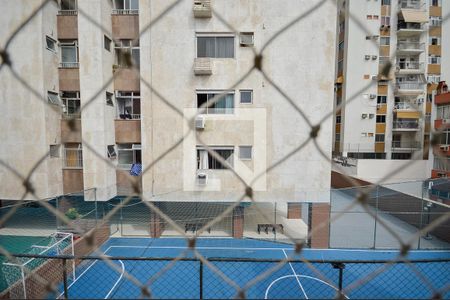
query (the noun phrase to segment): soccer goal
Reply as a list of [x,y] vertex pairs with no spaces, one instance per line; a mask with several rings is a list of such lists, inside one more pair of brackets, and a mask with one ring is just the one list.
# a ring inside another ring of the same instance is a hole
[[[8,285],[9,298],[21,299],[32,298],[41,298],[42,292],[47,290],[46,288],[48,284],[57,284],[63,280],[63,265],[59,259],[53,259],[30,257],[15,257],[15,259],[3,263],[2,270]],[[63,255],[74,255],[73,233],[55,232],[40,242],[31,246],[28,250],[21,254],[42,255],[56,257]],[[67,273],[75,280],[75,261],[73,258],[66,268]]]

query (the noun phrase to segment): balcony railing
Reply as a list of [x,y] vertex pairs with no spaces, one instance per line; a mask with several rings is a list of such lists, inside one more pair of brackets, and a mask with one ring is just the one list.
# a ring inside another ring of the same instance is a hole
[[139,9],[113,9],[112,12],[113,15],[138,15],[139,13]]
[[420,149],[420,142],[416,141],[392,141],[392,149]]
[[397,50],[419,50],[424,51],[425,49],[425,43],[415,42],[398,42],[397,46]]
[[421,9],[423,6],[424,5],[421,0],[399,0],[399,6],[398,4],[399,9]]
[[393,129],[419,129],[419,124],[418,122],[410,121],[394,121],[393,124]]
[[434,157],[433,169],[443,171],[450,171],[450,158]]
[[412,83],[397,83],[396,86],[396,90],[398,91],[415,90],[421,90],[424,88],[424,84],[415,82],[410,82]]
[[126,120],[139,120],[141,118],[141,114],[119,114],[117,117],[117,119]]
[[410,103],[406,102],[399,102],[394,105],[394,109],[401,110],[415,110],[415,109]]
[[419,62],[400,62],[396,64],[397,70],[417,70],[419,71],[424,70],[424,64]]
[[83,167],[83,164],[82,149],[76,148],[65,148],[64,151],[64,167],[67,168],[79,169]]
[[59,65],[60,68],[79,68],[79,63],[77,62],[61,62]]
[[59,10],[58,13],[58,15],[69,16],[73,16],[78,14],[78,11],[76,10]]
[[422,24],[418,23],[399,23],[397,29],[400,30],[423,30],[424,28],[424,26]]

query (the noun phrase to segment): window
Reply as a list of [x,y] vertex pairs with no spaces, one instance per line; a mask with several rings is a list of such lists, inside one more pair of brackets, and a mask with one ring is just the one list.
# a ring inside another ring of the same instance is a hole
[[111,50],[111,42],[112,42],[110,38],[105,35],[104,36],[104,46],[105,50],[106,50],[110,52]]
[[436,16],[430,16],[429,19],[429,26],[441,26],[442,22],[442,17]]
[[[209,154],[207,150],[201,147],[197,147],[197,166],[199,170],[212,169],[226,169],[228,168],[224,165],[217,159],[210,154]],[[233,165],[233,161],[234,149],[233,147],[210,147],[211,150],[215,151],[223,160],[227,162],[230,167],[234,166]]]
[[50,147],[49,154],[50,158],[59,158],[60,156],[60,145],[56,144],[54,145],[50,145],[49,149]]
[[197,108],[200,108],[202,114],[233,114],[234,110],[234,93],[224,91],[220,92],[197,92]]
[[51,51],[56,53],[56,41],[48,36],[46,36],[46,48]]
[[208,36],[197,36],[197,57],[202,58],[200,57],[221,58],[234,58],[234,36],[218,36],[214,37]]
[[376,118],[376,123],[386,123],[386,115],[377,115]]
[[385,46],[390,45],[390,37],[386,37],[382,36],[381,38],[380,36],[380,44],[381,46]]
[[78,67],[78,45],[76,40],[69,40],[65,41],[60,41],[61,57],[61,62],[60,66],[63,68],[74,68]]
[[244,160],[251,160],[252,158],[252,146],[239,146],[239,159]]
[[441,45],[441,38],[439,37],[434,36],[430,36],[429,39],[429,44],[432,45]]
[[336,116],[336,117],[335,121],[336,119],[336,124],[340,124],[341,122],[341,115]]
[[379,18],[379,16],[377,15],[373,15],[373,19],[375,20],[378,20]]
[[391,5],[391,0],[382,0],[382,4],[380,5]]
[[240,103],[245,104],[251,104],[253,99],[253,91],[251,90],[241,90],[240,93]]
[[339,142],[340,140],[340,133],[336,133],[335,136],[335,142]]
[[436,119],[450,119],[450,105],[446,105],[444,106],[438,106],[437,109],[437,115]]
[[64,167],[67,168],[82,168],[83,166],[82,145],[83,144],[77,143],[69,143],[64,145]]
[[365,17],[369,20],[372,20],[372,15],[368,15]]
[[79,92],[61,92],[61,98],[63,106],[63,112],[66,116],[79,118],[81,116],[80,111],[80,99]]
[[252,32],[241,32],[240,35],[240,45],[243,46],[253,46],[254,42],[254,33]]
[[113,3],[114,8],[113,13],[114,14],[138,14],[139,12],[139,0],[114,0]]
[[109,92],[106,92],[106,104],[112,106],[114,106],[113,101],[113,94]]
[[441,0],[431,0],[431,6],[441,6]]
[[135,41],[131,40],[127,40],[123,39],[125,40],[120,40],[115,43],[115,50],[116,64],[121,67],[131,67],[129,64],[129,58],[131,55],[132,62],[135,67],[139,69],[140,63],[140,55],[139,40]]
[[59,105],[60,103],[60,102],[59,98],[58,93],[53,92],[49,91],[47,93],[47,98],[48,102],[55,105]]
[[140,119],[141,114],[140,99],[140,92],[129,92],[117,91],[116,93],[117,113],[117,117],[121,119]]
[[432,84],[435,83],[433,84],[438,84],[440,81],[440,75],[428,75],[427,78],[427,82]]
[[115,147],[114,145],[107,145],[107,152],[108,158],[116,158],[116,154]]
[[377,104],[385,104],[387,100],[387,96],[378,96],[377,99]]
[[117,145],[118,151],[118,166],[121,168],[130,168],[134,164],[140,164],[142,163],[141,158],[141,144],[119,144]]
[[65,11],[72,11],[77,10],[77,0],[61,0],[60,5],[60,10]]
[[375,142],[384,142],[385,140],[385,134],[375,134]]
[[441,62],[441,56],[430,55],[428,58],[428,63],[431,64],[440,64]]

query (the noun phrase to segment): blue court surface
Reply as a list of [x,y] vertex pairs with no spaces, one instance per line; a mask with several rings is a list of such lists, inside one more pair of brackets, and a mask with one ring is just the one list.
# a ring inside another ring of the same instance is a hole
[[[76,279],[69,282],[68,298],[142,298],[141,288],[128,278],[125,273],[130,274],[148,287],[152,298],[201,298],[210,299],[233,298],[237,297],[235,284],[242,287],[267,271],[277,266],[277,262],[272,260],[283,259],[294,254],[291,245],[247,239],[197,239],[196,248],[210,263],[216,270],[196,260],[174,262],[170,259],[162,260],[127,260],[126,257],[172,258],[179,257],[194,258],[192,251],[186,249],[186,240],[174,238],[111,238],[100,248],[106,255],[121,258],[109,262],[114,268],[104,261],[85,261],[76,269]],[[388,265],[383,262],[399,256],[397,251],[363,250],[305,249],[294,259],[304,259],[314,261],[309,265],[304,262],[295,262],[287,263],[264,276],[248,289],[245,294],[246,298],[287,299],[335,298],[339,283],[339,269],[334,267],[330,261],[344,261],[342,281],[345,297],[360,299],[388,298],[395,299],[430,298],[437,292],[445,299],[450,299],[450,251],[411,251],[408,255],[408,260],[422,260],[411,264],[399,263]],[[229,282],[218,275],[217,270],[234,282]],[[423,260],[445,260],[447,261],[424,262]],[[270,260],[268,261],[249,261],[244,259]],[[220,258],[229,258],[227,261],[219,261]],[[246,261],[229,261],[235,258]]]

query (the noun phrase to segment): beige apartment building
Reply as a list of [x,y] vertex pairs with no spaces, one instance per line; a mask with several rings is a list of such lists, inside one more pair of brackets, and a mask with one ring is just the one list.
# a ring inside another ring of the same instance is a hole
[[[129,175],[139,183],[145,200],[157,203],[232,203],[244,195],[244,182],[252,185],[255,201],[263,203],[277,203],[285,228],[300,238],[306,234],[302,230],[329,218],[330,163],[310,143],[268,173],[266,169],[284,158],[310,136],[310,129],[307,123],[277,89],[287,94],[314,124],[333,109],[335,48],[336,8],[332,1],[315,9],[312,16],[279,33],[283,26],[315,5],[307,0],[248,1],[228,0],[185,0],[169,9],[171,2],[163,0],[62,0],[48,2],[13,40],[9,47],[13,68],[36,93],[26,89],[7,68],[0,73],[1,100],[7,110],[0,122],[2,130],[0,159],[25,176],[37,161],[49,153],[31,176],[32,185],[41,199],[95,188],[95,200],[104,201],[134,192]],[[3,8],[9,14],[1,20],[1,46],[12,30],[43,1],[5,1]],[[0,168],[0,199],[20,199],[24,189],[21,181],[5,168]],[[332,122],[330,118],[322,123],[317,143],[331,159]],[[243,236],[246,205],[234,209],[231,236]],[[263,69],[268,78],[256,69],[239,81],[254,66],[254,55],[275,35],[279,36],[263,51]],[[328,226],[324,226],[316,235],[315,246],[327,246]],[[215,150],[235,171],[229,170],[206,149]],[[152,226],[151,236],[164,235],[164,226]],[[148,29],[148,25],[167,9],[167,13]],[[94,196],[86,192],[85,201],[93,200]],[[141,176],[139,170],[153,166]]]
[[[408,169],[391,176],[391,181],[402,181],[428,178],[430,173],[429,152],[433,95],[441,78],[441,61],[446,38],[442,29],[442,17],[450,12],[450,2],[438,0],[348,0],[339,2],[336,84],[335,108],[342,103],[342,109],[335,109],[333,153],[337,156],[354,158],[356,167],[352,172],[355,177],[370,181],[376,181],[407,163]],[[390,59],[393,66],[388,73],[382,71]]]

